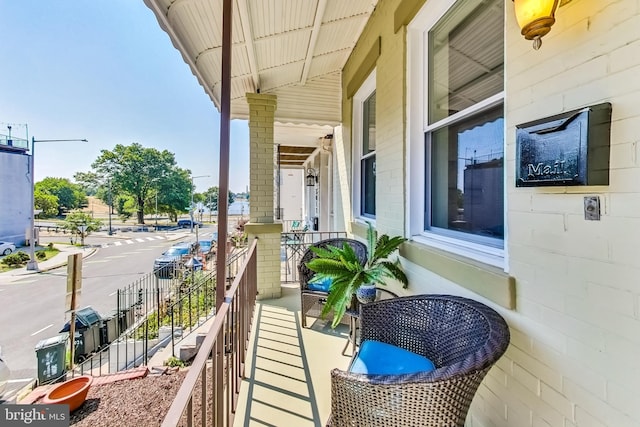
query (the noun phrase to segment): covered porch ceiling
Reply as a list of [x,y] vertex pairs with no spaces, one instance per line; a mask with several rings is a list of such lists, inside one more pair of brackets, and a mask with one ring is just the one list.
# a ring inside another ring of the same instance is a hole
[[[245,93],[273,94],[277,96],[275,143],[284,146],[308,146],[319,147],[325,136],[333,133],[333,127],[341,123],[341,72],[378,0],[233,0],[231,83],[231,119],[247,119],[249,111]],[[184,60],[219,110],[221,94],[222,28],[222,0],[143,0],[155,14],[161,27],[166,31],[175,47],[181,52]],[[287,149],[287,154],[292,156],[301,154]]]

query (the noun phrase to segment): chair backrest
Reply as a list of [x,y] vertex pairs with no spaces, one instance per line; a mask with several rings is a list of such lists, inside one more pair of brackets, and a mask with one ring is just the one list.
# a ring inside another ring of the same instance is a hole
[[417,295],[370,303],[362,306],[361,317],[361,340],[377,340],[398,346],[427,357],[435,363],[434,379],[442,380],[462,373],[482,370],[494,364],[506,350],[510,339],[509,329],[503,318],[493,309],[479,302],[458,296],[446,295]]
[[[342,248],[345,243],[352,247],[362,265],[366,264],[367,258],[367,248],[365,244],[357,240],[345,238],[333,238],[331,239],[326,239],[315,243],[310,246],[312,246],[326,249],[329,246]],[[307,263],[318,256],[314,252],[307,248],[302,257],[298,265],[301,290],[307,289],[307,282],[316,274],[307,267]]]

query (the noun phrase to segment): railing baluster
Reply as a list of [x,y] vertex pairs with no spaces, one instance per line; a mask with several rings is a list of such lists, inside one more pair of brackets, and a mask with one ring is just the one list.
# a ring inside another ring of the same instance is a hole
[[[255,306],[256,288],[256,253],[257,241],[254,241],[247,253],[229,289],[225,294],[225,300],[216,314],[212,326],[192,364],[162,424],[163,427],[176,427],[186,414],[190,426],[193,409],[193,395],[198,379],[202,382],[201,409],[202,413],[201,426],[207,425],[207,395],[211,393],[211,405],[212,423],[216,426],[231,426],[238,399],[243,364],[250,332],[249,327]],[[211,358],[212,368],[211,379],[208,393],[206,368],[209,358]]]

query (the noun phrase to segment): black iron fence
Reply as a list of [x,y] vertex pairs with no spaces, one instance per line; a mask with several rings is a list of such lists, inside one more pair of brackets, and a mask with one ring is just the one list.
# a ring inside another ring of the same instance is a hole
[[[192,272],[185,279],[182,286],[178,288],[176,297],[167,308],[171,329],[172,353],[175,357],[175,345],[215,315],[215,282],[216,270],[202,272]],[[234,250],[227,260],[226,277],[226,288],[227,290],[235,278],[247,254],[247,248]]]
[[257,240],[254,239],[231,285],[225,294],[225,299],[215,317],[208,333],[162,423],[162,427],[174,427],[179,425],[220,426],[228,426],[233,424],[233,415],[237,407],[241,381],[243,376],[251,324],[255,307],[257,290]]
[[[73,373],[87,373],[98,376],[146,364],[156,351],[168,345],[171,340],[172,352],[175,356],[175,345],[195,330],[215,314],[215,269],[206,268],[214,263],[204,263],[204,269],[198,271],[184,267],[184,263],[178,263],[172,266],[164,266],[117,291],[117,308],[114,314],[76,334],[76,366]],[[247,248],[233,252],[227,261],[227,289],[233,281],[247,253]]]

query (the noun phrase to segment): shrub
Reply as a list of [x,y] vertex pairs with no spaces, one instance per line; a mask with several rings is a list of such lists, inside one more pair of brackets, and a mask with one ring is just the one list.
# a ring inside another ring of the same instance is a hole
[[53,242],[49,242],[47,245],[47,250],[52,250],[54,249],[54,245]]
[[30,256],[24,252],[21,251],[14,253],[7,256],[2,259],[2,263],[6,265],[14,267],[19,266],[27,262],[30,258]]
[[185,365],[185,363],[181,360],[180,359],[173,356],[164,362],[165,367],[166,366],[173,367],[184,367]]
[[42,260],[46,259],[47,256],[45,252],[43,251],[36,251],[35,254],[37,259]]

